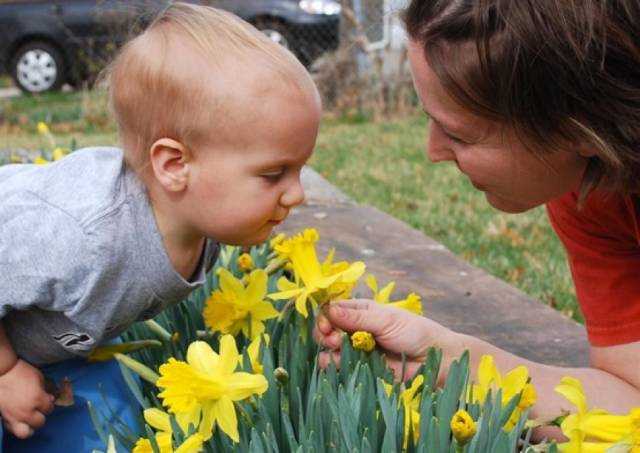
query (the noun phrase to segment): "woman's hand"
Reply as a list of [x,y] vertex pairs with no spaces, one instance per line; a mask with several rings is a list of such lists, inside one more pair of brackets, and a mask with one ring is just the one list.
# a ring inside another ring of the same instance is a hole
[[402,371],[402,353],[406,358],[406,379],[413,376],[424,360],[428,347],[433,346],[441,348],[445,351],[443,365],[447,365],[446,357],[452,355],[446,353],[449,348],[455,346],[457,339],[457,334],[437,323],[428,319],[398,308],[382,305],[370,300],[349,300],[330,304],[318,315],[313,336],[320,345],[331,350],[321,352],[319,359],[321,367],[326,367],[331,359],[339,366],[343,331],[350,333],[357,331],[368,331],[374,336],[377,346],[385,350],[387,362],[397,377]]

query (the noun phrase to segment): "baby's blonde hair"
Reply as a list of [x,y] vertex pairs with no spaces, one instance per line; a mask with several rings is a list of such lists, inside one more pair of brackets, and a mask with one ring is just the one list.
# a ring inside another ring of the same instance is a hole
[[[147,152],[157,139],[165,137],[172,138],[190,146],[194,146],[211,135],[211,127],[222,122],[232,108],[234,84],[230,66],[235,71],[241,70],[246,73],[269,71],[269,77],[302,90],[312,87],[313,83],[304,68],[289,51],[270,40],[252,26],[230,13],[213,8],[176,2],[159,14],[146,31],[126,44],[106,70],[105,78],[109,88],[109,99],[117,124],[127,163],[135,169],[145,166],[148,160]],[[198,71],[187,71],[179,64],[194,56],[199,67]],[[225,80],[223,89],[215,90],[215,78]]]

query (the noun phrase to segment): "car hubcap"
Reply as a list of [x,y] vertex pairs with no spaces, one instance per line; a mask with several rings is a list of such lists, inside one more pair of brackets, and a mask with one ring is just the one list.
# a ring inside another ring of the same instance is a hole
[[31,92],[39,92],[48,90],[55,84],[58,73],[58,69],[55,61],[52,55],[41,49],[33,49],[26,52],[19,60],[17,66],[17,78],[21,85]]
[[276,30],[270,29],[263,29],[262,32],[264,34],[271,40],[279,44],[288,49],[289,49],[289,44],[283,34]]

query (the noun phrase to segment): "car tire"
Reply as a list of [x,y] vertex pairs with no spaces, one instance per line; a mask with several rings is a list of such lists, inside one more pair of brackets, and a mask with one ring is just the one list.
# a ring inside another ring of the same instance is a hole
[[48,42],[40,41],[32,41],[23,45],[16,51],[11,60],[11,75],[16,84],[23,92],[33,94],[59,90],[65,82],[65,66],[62,54],[58,48]]

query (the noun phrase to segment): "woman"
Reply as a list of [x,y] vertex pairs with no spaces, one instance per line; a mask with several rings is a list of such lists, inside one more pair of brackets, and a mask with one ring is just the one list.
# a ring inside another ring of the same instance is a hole
[[[411,370],[417,369],[428,346],[442,347],[446,363],[469,349],[474,369],[483,353],[493,355],[500,370],[508,370],[522,363],[528,367],[539,398],[530,416],[549,420],[573,408],[553,390],[565,374],[581,379],[590,405],[621,413],[640,405],[640,152],[640,3],[636,0],[537,0],[435,1],[413,0],[404,15],[409,38],[409,57],[417,93],[430,120],[426,153],[432,162],[454,162],[478,190],[484,191],[488,202],[499,210],[516,214],[546,203],[552,224],[566,248],[591,347],[591,367],[570,369],[535,363],[516,356],[476,338],[455,333],[430,320],[365,301],[347,301],[334,305],[318,321],[315,336],[339,361],[340,331],[366,330],[373,333],[379,346],[389,351],[391,366],[398,366],[394,356],[403,352],[411,358]],[[320,361],[327,363],[330,355],[325,352]]]

